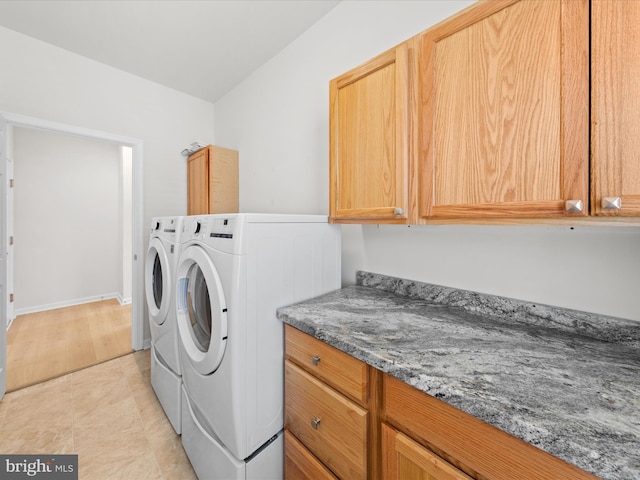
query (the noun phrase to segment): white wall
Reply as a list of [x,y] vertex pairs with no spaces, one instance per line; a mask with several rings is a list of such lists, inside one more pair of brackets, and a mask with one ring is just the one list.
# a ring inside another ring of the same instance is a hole
[[[264,65],[215,105],[215,143],[240,151],[240,211],[328,214],[328,86],[331,79],[421,31],[472,2],[468,1],[363,1],[344,1],[268,63]],[[343,226],[343,284],[354,283],[356,270],[360,269],[433,283],[640,320],[640,228],[583,227],[577,228],[535,226],[531,227],[423,226]]]
[[[197,139],[206,143],[213,140],[213,104],[142,79],[136,76],[99,63],[4,28],[0,26],[0,65],[4,65],[0,81],[0,110],[144,140],[144,201],[145,231],[153,216],[185,214],[186,210],[186,163],[180,152],[185,146]],[[199,74],[194,67],[194,75]]]
[[115,296],[119,288],[120,240],[120,204],[119,173],[120,153],[118,146],[77,137],[21,128],[14,128],[14,235],[15,239],[14,284],[16,314],[37,311]]
[[[139,227],[146,244],[148,239],[148,226],[153,216],[186,214],[186,163],[179,151],[195,140],[213,142],[213,104],[159,85],[31,38],[0,27],[0,63],[3,67],[0,77],[0,111],[4,111],[142,140],[144,156],[144,224]],[[145,326],[145,338],[149,338],[148,326]],[[193,72],[184,73],[198,75],[195,67]],[[145,261],[142,254],[138,261]]]

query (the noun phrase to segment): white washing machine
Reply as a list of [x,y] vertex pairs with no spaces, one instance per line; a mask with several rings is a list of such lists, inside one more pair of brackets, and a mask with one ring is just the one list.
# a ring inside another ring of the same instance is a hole
[[145,264],[145,289],[149,315],[149,322],[152,342],[151,361],[151,384],[170,422],[177,433],[181,433],[181,373],[175,302],[175,277],[180,245],[179,239],[182,228],[182,217],[155,217],[152,221],[149,243]]
[[180,257],[177,269],[177,316],[183,373],[182,423],[182,444],[200,480],[283,479],[283,323],[275,316],[277,308],[329,292],[341,287],[340,258],[340,226],[327,224],[327,216],[253,214],[185,216]]

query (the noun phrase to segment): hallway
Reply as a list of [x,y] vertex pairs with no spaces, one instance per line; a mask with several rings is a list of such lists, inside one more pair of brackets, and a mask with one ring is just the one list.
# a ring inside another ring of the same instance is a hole
[[17,316],[7,333],[7,391],[9,392],[67,374],[132,352],[131,331],[131,319],[132,305],[122,305],[114,298],[106,301],[95,302]]

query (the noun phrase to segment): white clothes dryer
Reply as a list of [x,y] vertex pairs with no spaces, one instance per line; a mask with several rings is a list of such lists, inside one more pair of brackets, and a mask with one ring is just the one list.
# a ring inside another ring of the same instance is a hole
[[185,217],[180,257],[177,268],[177,319],[183,375],[182,424],[182,444],[197,474],[201,480],[283,479],[283,324],[276,316],[277,308],[329,292],[341,287],[341,265],[340,226],[327,224],[327,216],[302,215],[232,214]]
[[181,433],[181,373],[175,303],[175,277],[180,245],[180,234],[182,230],[182,217],[155,217],[152,221],[149,243],[145,263],[145,288],[152,345],[151,358],[151,384],[170,422],[177,433]]

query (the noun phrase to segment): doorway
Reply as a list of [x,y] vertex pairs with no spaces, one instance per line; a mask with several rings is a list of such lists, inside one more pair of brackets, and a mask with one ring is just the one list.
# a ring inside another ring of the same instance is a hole
[[76,136],[15,126],[13,130],[14,186],[13,190],[14,308],[15,319],[7,333],[7,392],[51,379],[131,352],[131,149],[107,142]]
[[[142,298],[143,282],[143,266],[139,260],[145,258],[142,254],[143,243],[142,232],[142,141],[107,133],[6,113],[0,113],[0,121],[5,133],[4,148],[0,150],[4,155],[3,162],[8,163],[5,167],[10,177],[12,171],[14,136],[16,128],[34,129],[47,132],[60,133],[119,146],[130,147],[131,157],[131,206],[130,229],[131,246],[126,263],[131,269],[130,279],[131,339],[131,350],[139,350],[144,348],[143,302]],[[6,237],[3,243],[7,249],[7,261],[2,263],[7,272],[2,272],[2,282],[7,288],[3,290],[2,300],[9,324],[15,317],[13,294],[15,273],[13,268],[14,248],[12,244],[14,230],[12,187],[2,196],[6,207],[2,221]],[[0,335],[0,374],[5,375],[4,367],[6,360],[6,340],[4,335]],[[122,260],[119,265],[124,268]],[[47,233],[42,231],[43,237]]]

